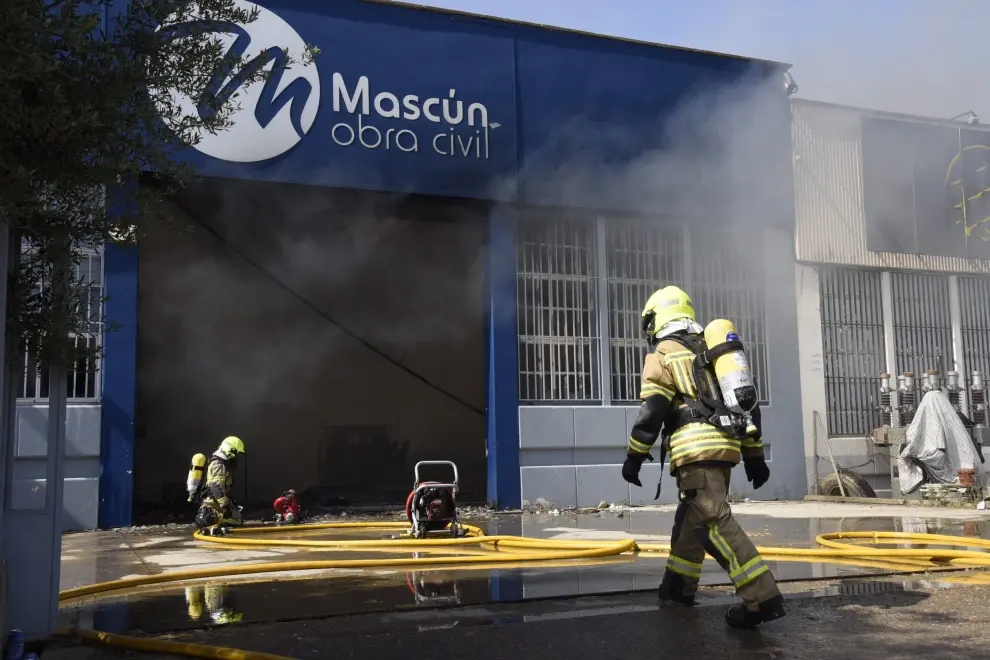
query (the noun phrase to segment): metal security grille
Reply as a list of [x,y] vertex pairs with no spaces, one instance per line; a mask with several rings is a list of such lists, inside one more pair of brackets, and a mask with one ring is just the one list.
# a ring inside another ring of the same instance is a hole
[[824,373],[826,392],[827,426],[829,435],[849,436],[866,434],[880,424],[877,396],[879,374],[884,371],[885,356],[881,288],[881,276],[878,271],[821,269],[819,273]]
[[684,284],[684,258],[681,228],[640,221],[610,221],[606,227],[611,368],[611,390],[613,402],[622,403],[638,400],[643,359],[649,347],[641,328],[641,313],[644,303],[655,290],[663,286]]
[[689,293],[692,297],[698,319],[703,324],[717,318],[728,318],[736,325],[739,336],[746,346],[746,350],[763,405],[769,403],[770,386],[767,367],[766,325],[764,291],[766,286],[762,260],[741,248],[742,242],[735,242],[731,234],[717,237],[707,234],[703,243],[692,241],[691,256],[691,270],[692,280]]
[[908,273],[892,273],[891,278],[892,289],[894,338],[896,347],[896,362],[898,375],[908,370],[918,376],[933,368],[943,374],[953,366],[952,339],[949,294],[949,281],[946,276]]
[[[87,250],[82,256],[74,274],[75,278],[89,290],[86,307],[83,311],[90,322],[86,332],[71,334],[72,339],[77,347],[90,349],[99,347],[102,340],[103,264],[101,251]],[[75,403],[99,401],[100,395],[100,360],[81,357],[68,373],[67,394],[68,400]],[[24,365],[18,396],[20,400],[39,402],[46,400],[49,395],[49,374],[47,369],[40,369],[35,357],[26,350],[23,355]]]
[[985,379],[990,372],[990,278],[959,278],[960,299],[964,358],[967,371],[980,370],[984,375]]
[[517,250],[520,401],[547,403],[600,400],[598,305],[596,283],[596,247],[594,222],[589,220],[534,219],[520,222],[518,227]]

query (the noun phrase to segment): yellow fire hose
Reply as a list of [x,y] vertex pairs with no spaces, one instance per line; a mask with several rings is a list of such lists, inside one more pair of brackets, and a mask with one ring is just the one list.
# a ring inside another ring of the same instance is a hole
[[[552,565],[591,565],[622,556],[665,557],[669,552],[669,545],[628,540],[610,541],[541,539],[506,535],[486,536],[480,528],[463,524],[466,537],[415,539],[404,535],[394,539],[293,539],[243,538],[288,532],[287,528],[270,526],[238,529],[233,536],[215,537],[194,533],[195,540],[233,547],[289,547],[335,551],[354,550],[397,553],[430,551],[439,556],[278,562],[196,569],[127,578],[64,590],[58,595],[61,602],[146,586],[212,578],[316,570],[411,567],[415,570],[461,570],[501,568],[546,563]],[[990,567],[990,540],[957,536],[895,532],[838,532],[816,536],[820,548],[758,547],[759,553],[767,560],[838,564],[906,572],[923,572],[929,569]],[[292,660],[281,656],[244,650],[120,635],[72,627],[60,632],[86,642],[150,652],[230,660]],[[408,530],[406,523],[357,522],[306,525],[294,528],[292,533],[334,529]],[[969,575],[949,579],[959,583],[986,583],[990,576]],[[927,547],[895,548],[868,547],[847,541],[855,540],[875,546],[898,544]]]

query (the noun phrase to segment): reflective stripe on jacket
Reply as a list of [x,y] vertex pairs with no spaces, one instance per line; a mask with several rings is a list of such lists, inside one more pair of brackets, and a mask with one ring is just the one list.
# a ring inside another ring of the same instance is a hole
[[204,499],[212,499],[222,506],[225,506],[229,501],[228,493],[232,485],[233,479],[228,468],[226,460],[213,456],[208,463],[205,482],[206,490],[204,494]]
[[[655,351],[646,356],[641,383],[640,397],[643,402],[643,410],[632,431],[627,448],[629,454],[645,454],[650,451],[657,438],[655,417],[666,416],[670,411],[688,407],[684,400],[684,395],[693,398],[698,395],[693,370],[694,352],[675,341],[667,339],[660,342]],[[733,464],[738,464],[743,456],[757,458],[763,456],[762,439],[758,436],[739,441],[726,432],[706,422],[693,422],[677,429],[667,440],[671,473],[683,465],[701,461],[717,461]]]

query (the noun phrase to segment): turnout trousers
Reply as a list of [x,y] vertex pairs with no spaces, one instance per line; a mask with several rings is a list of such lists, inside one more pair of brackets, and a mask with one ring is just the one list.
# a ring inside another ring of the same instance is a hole
[[728,574],[747,610],[756,611],[761,603],[780,595],[776,582],[767,565],[752,542],[733,517],[727,500],[732,467],[727,465],[687,464],[677,470],[676,477],[680,500],[671,537],[671,550],[665,569],[677,574],[683,584],[683,595],[693,595],[697,588],[705,555],[710,554]]

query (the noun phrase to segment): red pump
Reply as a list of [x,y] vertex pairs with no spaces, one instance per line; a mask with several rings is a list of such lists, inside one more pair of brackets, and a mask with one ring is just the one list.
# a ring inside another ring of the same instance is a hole
[[[434,533],[440,533],[454,537],[463,536],[463,530],[460,526],[457,515],[456,504],[459,487],[459,478],[456,464],[449,461],[419,461],[414,468],[414,482],[413,491],[409,494],[406,504],[406,515],[411,525],[409,534],[420,539]],[[445,483],[421,480],[420,468],[426,465],[440,465],[449,466],[453,473],[453,482]]]
[[301,507],[296,499],[294,489],[289,489],[274,501],[273,507],[276,513],[275,516],[276,524],[291,524],[299,522],[301,515]]

